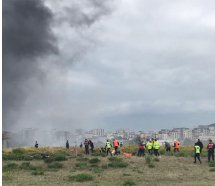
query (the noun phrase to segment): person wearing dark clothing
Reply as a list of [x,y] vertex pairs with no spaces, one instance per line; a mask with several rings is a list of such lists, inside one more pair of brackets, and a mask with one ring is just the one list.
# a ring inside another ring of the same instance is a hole
[[80,148],[84,147],[83,146],[82,142],[81,141]]
[[94,149],[94,145],[92,141],[90,139],[89,141],[90,149],[93,154]]
[[165,141],[165,146],[166,152],[170,152],[171,151],[171,147],[170,143],[169,143]]
[[66,144],[66,148],[69,149],[69,143],[67,139]]
[[195,142],[194,148],[195,152],[194,163],[196,163],[196,157],[199,161],[201,165],[200,152],[200,147],[197,142],[196,144]]
[[38,148],[38,142],[36,140],[35,144],[35,148]]
[[201,153],[203,148],[203,144],[200,140],[199,138],[196,144],[200,147],[200,155]]
[[145,145],[142,143],[140,143],[138,151],[138,156],[140,157],[145,155]]
[[212,161],[214,161],[214,154],[215,144],[211,141],[213,140],[209,140],[209,142],[207,146],[208,154],[208,161],[209,163],[212,157]]
[[86,138],[84,142],[85,150],[85,154],[88,155],[89,155],[89,142]]

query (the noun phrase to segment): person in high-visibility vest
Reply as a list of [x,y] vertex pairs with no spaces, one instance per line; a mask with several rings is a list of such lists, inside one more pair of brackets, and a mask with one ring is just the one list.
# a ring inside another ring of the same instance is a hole
[[179,148],[180,144],[179,141],[175,140],[174,143],[174,152],[177,152],[175,151],[179,152]]
[[154,155],[157,156],[159,156],[160,143],[156,140],[158,139],[155,139],[153,146],[154,151]]
[[111,148],[112,146],[110,142],[108,141],[110,140],[107,140],[106,144],[105,148],[106,146],[106,154],[108,157],[109,152],[112,157]]
[[201,149],[199,145],[197,144],[199,143],[195,143],[194,150],[195,150],[194,163],[196,163],[196,157],[199,161],[201,165],[200,153],[201,151],[200,152]]
[[148,151],[149,154],[152,154],[152,147],[153,145],[151,141],[148,141],[146,145],[146,147]]
[[115,150],[114,154],[117,155],[118,153],[119,141],[118,143],[117,139],[114,139],[113,144]]

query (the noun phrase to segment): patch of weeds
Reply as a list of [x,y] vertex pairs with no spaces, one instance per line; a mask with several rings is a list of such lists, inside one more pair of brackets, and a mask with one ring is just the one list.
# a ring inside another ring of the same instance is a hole
[[161,160],[157,157],[155,157],[154,160],[155,162],[159,162]]
[[69,176],[69,181],[83,182],[87,181],[91,181],[95,178],[93,176],[89,174],[81,173],[82,174],[78,174],[73,176]]
[[21,153],[10,153],[8,154],[3,154],[3,160],[15,160],[19,161],[20,160],[24,160],[29,161],[34,159],[29,155],[28,155]]
[[8,164],[3,166],[3,172],[16,170],[18,168],[18,164],[14,163],[10,163]]
[[123,173],[123,176],[131,176],[131,175],[127,173]]
[[42,169],[37,169],[32,171],[32,175],[44,175],[44,170]]
[[48,164],[48,168],[52,169],[56,169],[63,168],[63,164],[58,162],[55,162]]
[[25,153],[25,149],[21,148],[16,148],[12,150],[12,153],[17,154],[24,154]]
[[63,161],[67,160],[66,155],[63,153],[57,153],[53,155],[54,160],[57,161]]
[[75,159],[78,161],[88,161],[88,158],[78,157],[80,158]]
[[215,172],[215,167],[213,167],[208,170],[211,172]]
[[165,150],[160,150],[159,154],[160,153],[162,155],[166,154],[165,153]]
[[115,168],[124,168],[128,166],[128,163],[120,161],[119,162],[117,161],[113,161],[113,162],[108,164],[110,167]]
[[144,172],[140,170],[136,171],[139,173],[143,173]]
[[108,160],[112,162],[122,162],[122,159],[121,158],[113,157],[109,157]]
[[108,165],[106,164],[104,164],[102,165],[101,166],[102,169],[107,169],[108,167]]
[[123,186],[136,186],[136,184],[133,180],[129,179],[130,180],[126,180],[123,184]]
[[213,162],[209,162],[208,165],[210,167],[215,167],[215,161],[211,161]]
[[151,162],[151,157],[149,155],[145,157],[146,164],[150,164]]
[[149,163],[148,166],[150,168],[154,168],[155,166],[153,163]]
[[90,167],[99,167],[99,165],[97,164],[91,164]]
[[82,169],[85,168],[87,168],[88,164],[85,162],[78,162],[80,163],[76,163],[75,166]]
[[94,164],[98,163],[99,162],[101,161],[97,158],[93,158],[89,160],[89,163]]
[[93,170],[93,172],[98,174],[99,173],[103,172],[103,169],[98,167],[97,168],[93,168],[92,172]]
[[27,170],[31,169],[31,167],[30,162],[24,162],[18,167],[21,169]]
[[103,153],[102,152],[101,157],[106,157],[106,155],[107,154]]

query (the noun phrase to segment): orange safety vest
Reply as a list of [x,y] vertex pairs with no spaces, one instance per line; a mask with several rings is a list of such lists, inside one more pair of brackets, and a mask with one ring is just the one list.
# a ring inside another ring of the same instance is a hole
[[175,148],[177,148],[178,149],[180,144],[179,144],[178,140],[175,144]]
[[114,143],[114,147],[118,147],[119,145],[117,140],[114,140],[113,145]]

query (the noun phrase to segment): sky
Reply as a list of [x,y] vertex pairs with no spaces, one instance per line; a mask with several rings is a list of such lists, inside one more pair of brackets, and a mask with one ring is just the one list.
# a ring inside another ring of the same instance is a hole
[[215,122],[215,37],[215,14],[214,10],[215,4],[213,0],[204,1],[196,0],[178,0],[174,1],[168,0],[108,0],[104,1],[96,0],[63,0],[59,1],[45,0],[3,0],[3,73],[3,130],[20,130],[24,128],[32,128],[70,130],[81,128],[88,130],[94,128],[104,128],[108,130],[114,130],[120,128],[129,128],[135,130],[155,130],[163,128],[184,127],[192,127],[202,124],[210,124]]

